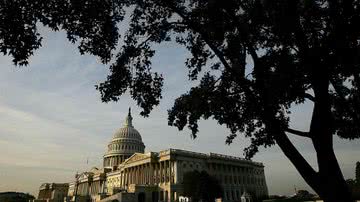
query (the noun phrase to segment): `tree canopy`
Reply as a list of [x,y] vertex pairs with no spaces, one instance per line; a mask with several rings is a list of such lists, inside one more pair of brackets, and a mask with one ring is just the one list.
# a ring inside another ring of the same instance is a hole
[[[276,0],[212,0],[208,1],[192,0],[86,0],[79,1],[71,0],[16,0],[10,1],[2,0],[0,4],[0,52],[13,57],[14,65],[26,65],[31,54],[41,46],[41,37],[37,30],[39,24],[48,27],[55,31],[65,30],[69,41],[73,43],[78,42],[80,53],[88,53],[98,56],[104,64],[111,61],[108,79],[97,86],[104,102],[115,101],[128,90],[131,96],[143,110],[141,114],[147,117],[155,106],[159,104],[164,79],[160,73],[153,72],[151,59],[156,53],[155,44],[172,41],[186,48],[192,55],[184,62],[189,72],[189,79],[201,81],[198,86],[191,88],[189,92],[176,99],[174,105],[169,111],[169,124],[181,130],[186,126],[190,128],[193,138],[198,133],[198,120],[212,118],[230,129],[226,142],[230,144],[240,133],[251,139],[251,145],[244,151],[246,158],[251,158],[258,150],[259,146],[271,146],[276,142],[304,179],[325,201],[350,201],[350,195],[333,150],[333,135],[352,140],[360,137],[360,97],[359,50],[360,32],[360,2],[356,0],[296,0],[292,1]],[[313,110],[308,131],[300,131],[289,127],[291,108],[306,102],[313,102]],[[318,171],[311,167],[286,136],[295,135],[310,139],[315,147],[318,165]],[[120,36],[119,25],[122,21],[128,24],[124,35]]]
[[27,202],[35,199],[35,197],[27,193],[15,192],[0,192],[0,201],[9,202]]
[[191,197],[192,201],[195,202],[201,201],[206,202],[211,202],[215,201],[216,198],[221,198],[223,193],[223,189],[220,184],[218,180],[214,177],[209,175],[207,172],[203,171],[199,172],[200,171],[194,170],[196,171],[186,172],[183,177],[183,182],[184,196]]

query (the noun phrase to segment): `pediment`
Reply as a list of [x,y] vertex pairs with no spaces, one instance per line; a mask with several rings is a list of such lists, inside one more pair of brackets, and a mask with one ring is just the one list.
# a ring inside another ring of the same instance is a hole
[[150,157],[150,156],[151,155],[147,154],[136,153],[134,154],[127,159],[125,160],[123,164],[130,164],[134,162],[140,161],[146,159]]
[[80,174],[79,174],[77,178],[80,180],[85,179],[86,179],[93,174],[88,172],[84,172]]

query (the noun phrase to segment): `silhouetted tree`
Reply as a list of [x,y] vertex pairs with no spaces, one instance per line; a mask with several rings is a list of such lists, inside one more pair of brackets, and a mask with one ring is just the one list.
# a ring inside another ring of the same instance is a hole
[[0,195],[0,201],[3,202],[30,202],[28,201],[32,200],[36,198],[28,193],[14,192],[1,192]]
[[220,184],[216,178],[212,176],[210,176],[207,172],[203,171],[199,172],[200,171],[192,171],[190,172],[186,172],[183,177],[184,196],[191,197],[192,201],[197,202],[200,200],[204,202],[212,202],[217,198],[221,198],[223,190]]
[[352,194],[352,198],[355,200],[359,200],[360,198],[360,188],[359,184],[357,184],[355,180],[351,179],[347,179],[346,182]]
[[[141,114],[146,117],[154,107],[159,104],[163,82],[162,75],[151,71],[151,59],[155,53],[156,44],[173,41],[187,48],[191,54],[184,64],[189,70],[189,80],[200,80],[199,85],[177,99],[172,109],[169,110],[169,123],[181,130],[187,125],[195,138],[198,131],[198,119],[212,118],[229,128],[230,132],[226,142],[230,144],[237,135],[242,134],[251,139],[251,145],[244,151],[247,158],[251,158],[258,150],[260,146],[268,147],[276,143],[311,187],[326,201],[350,201],[350,194],[333,150],[333,135],[348,139],[359,138],[360,134],[360,77],[359,73],[360,3],[354,0],[297,0],[287,1],[265,0],[211,0],[207,1],[193,0],[69,0],[65,1],[59,0],[1,0],[0,5],[0,51],[13,57],[14,64],[26,66],[28,57],[41,45],[41,37],[37,30],[37,25],[43,25],[56,31],[61,29],[66,31],[68,39],[73,43],[78,41],[80,52],[96,55],[105,63],[114,58],[107,80],[97,86],[104,102],[115,101],[128,89],[132,97],[143,110]],[[314,106],[308,131],[300,131],[289,127],[291,107],[310,101]],[[318,171],[314,170],[289,140],[288,135],[294,135],[309,139],[315,148],[318,166]],[[127,27],[124,36],[119,36],[118,23],[124,20],[128,13]],[[119,40],[123,42],[116,56],[112,57]]]

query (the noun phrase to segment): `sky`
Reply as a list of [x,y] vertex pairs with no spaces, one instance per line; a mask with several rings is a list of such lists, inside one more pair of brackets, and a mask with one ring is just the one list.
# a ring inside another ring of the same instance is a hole
[[[30,59],[30,65],[26,67],[15,67],[8,56],[0,56],[0,192],[7,191],[27,192],[37,196],[39,187],[44,182],[70,182],[76,173],[87,170],[94,166],[101,167],[103,154],[115,131],[122,126],[129,107],[132,107],[133,125],[140,133],[146,146],[146,151],[156,151],[175,148],[207,153],[212,152],[243,157],[243,149],[250,144],[248,140],[242,137],[237,137],[231,146],[225,144],[225,139],[229,132],[226,127],[219,125],[213,120],[204,120],[200,122],[198,139],[191,139],[189,130],[179,131],[175,128],[167,125],[167,110],[170,109],[176,97],[188,91],[194,84],[187,80],[187,71],[184,65],[185,58],[189,54],[184,49],[170,43],[158,46],[156,54],[152,61],[154,69],[162,73],[165,77],[163,96],[160,105],[155,108],[148,118],[144,118],[139,115],[140,111],[135,102],[126,95],[122,96],[118,102],[106,103],[101,102],[99,93],[94,86],[105,80],[108,73],[108,66],[102,64],[93,56],[79,54],[76,46],[68,42],[63,32],[53,32],[43,29],[43,45]],[[252,160],[264,163],[267,184],[270,194],[293,194],[295,188],[311,190],[285,156],[276,145],[271,148],[261,148],[259,153]],[[351,141],[335,138],[334,148],[345,178],[354,178],[355,163],[360,160],[360,140]],[[306,131],[308,128],[312,106],[309,102],[292,109],[292,127],[298,129]],[[316,160],[313,147],[308,140],[298,137],[290,136],[291,140],[308,161],[316,170]]]

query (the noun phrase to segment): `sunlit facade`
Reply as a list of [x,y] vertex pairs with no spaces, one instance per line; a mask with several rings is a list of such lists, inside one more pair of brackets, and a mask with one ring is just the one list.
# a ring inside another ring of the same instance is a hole
[[106,153],[103,157],[103,168],[93,168],[89,171],[77,174],[74,181],[69,184],[69,191],[65,201],[91,201],[95,202],[100,201],[108,201],[159,202],[157,201],[168,202],[179,201],[179,198],[183,196],[183,177],[186,172],[197,170],[207,172],[218,179],[223,188],[223,196],[222,201],[228,202],[233,201],[240,201],[241,196],[249,193],[255,197],[268,195],[263,164],[231,156],[212,153],[208,154],[194,152],[176,149],[169,149],[158,152],[148,152],[144,153],[145,147],[140,134],[133,126],[131,114],[129,109],[129,113],[125,120],[124,126],[116,131],[107,147]]

